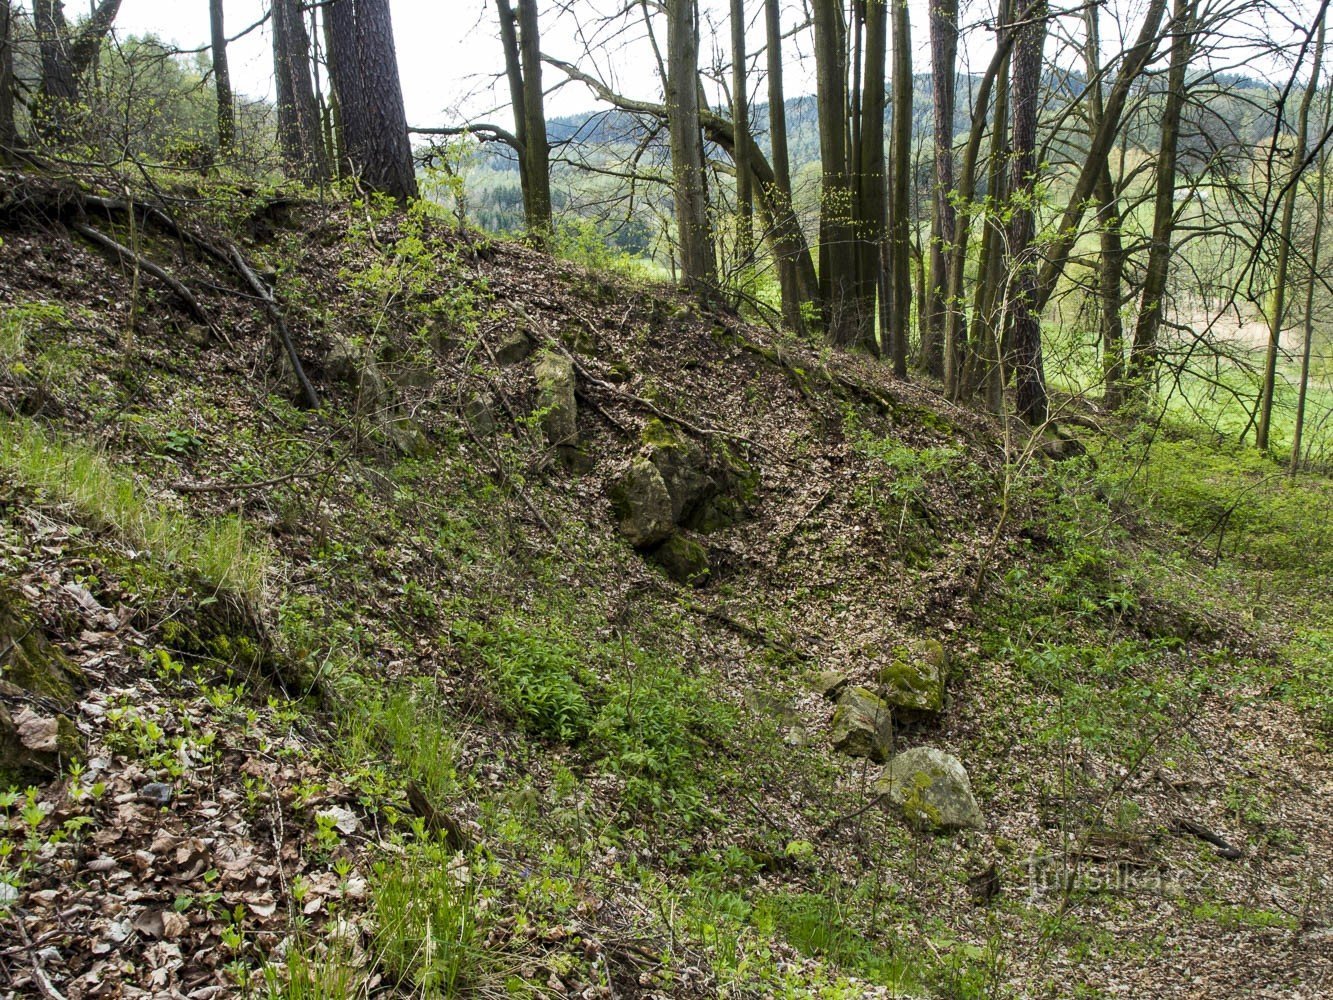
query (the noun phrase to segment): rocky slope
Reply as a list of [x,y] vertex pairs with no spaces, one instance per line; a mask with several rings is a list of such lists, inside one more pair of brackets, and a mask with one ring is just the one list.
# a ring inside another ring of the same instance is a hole
[[[305,996],[541,994],[595,996],[1320,996],[1330,988],[1330,769],[1317,732],[1269,684],[1280,636],[1162,579],[1199,571],[1173,535],[1105,488],[1093,463],[1047,460],[1079,449],[1026,437],[888,375],[874,359],[833,355],[622,273],[596,273],[520,245],[457,232],[427,212],[219,191],[176,193],[160,217],[11,176],[0,212],[0,565],[10,583],[0,595],[0,763],[7,781],[0,989],[14,996]],[[321,405],[311,408],[276,332],[276,313]],[[79,225],[113,237],[129,254],[90,241]],[[229,261],[231,239],[257,285]]]

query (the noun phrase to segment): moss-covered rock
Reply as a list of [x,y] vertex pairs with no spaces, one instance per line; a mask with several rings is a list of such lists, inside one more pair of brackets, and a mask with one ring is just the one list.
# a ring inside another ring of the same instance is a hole
[[910,824],[919,828],[939,831],[964,828],[979,829],[984,826],[984,820],[965,769],[957,758],[937,748],[916,747],[894,756],[876,783],[875,790],[899,810]]
[[911,711],[936,712],[942,710],[948,663],[947,654],[942,644],[935,640],[921,640],[897,648],[890,662],[883,666],[879,672],[880,696],[893,706]]
[[660,473],[649,460],[641,458],[634,460],[612,489],[611,497],[617,518],[619,531],[638,549],[649,548],[666,540],[674,530],[671,499]]
[[679,583],[700,586],[705,582],[709,573],[709,563],[706,549],[699,543],[683,535],[675,534],[668,538],[652,552],[652,559],[664,568],[670,578]]
[[0,787],[51,777],[62,764],[77,758],[81,752],[81,736],[64,711],[70,710],[77,695],[87,684],[81,670],[61,651],[51,643],[33,619],[22,596],[13,587],[0,587]]
[[654,419],[648,422],[641,435],[650,459],[661,475],[671,498],[673,520],[679,524],[690,525],[705,503],[717,494],[718,484],[709,471],[707,454],[699,444],[670,428],[662,420]]
[[517,326],[513,326],[500,331],[493,349],[496,361],[502,365],[511,365],[519,363],[528,357],[533,352],[533,343],[525,330]]
[[850,756],[866,757],[879,761],[887,759],[892,750],[893,738],[892,710],[888,704],[867,688],[854,686],[843,692],[839,699],[832,718],[830,737],[835,749]]
[[573,364],[568,358],[553,352],[545,352],[535,362],[535,372],[538,385],[537,407],[541,415],[540,421],[545,438],[552,446],[571,448],[578,444],[576,388],[576,376]]

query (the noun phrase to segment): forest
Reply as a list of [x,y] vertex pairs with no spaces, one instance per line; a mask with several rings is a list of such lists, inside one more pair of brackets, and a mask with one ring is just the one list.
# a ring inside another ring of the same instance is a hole
[[0,997],[369,1000],[373,998],[1321,998],[1333,993],[1333,284],[1326,221],[1333,115],[1327,0],[223,0],[166,6],[139,0],[0,0]]

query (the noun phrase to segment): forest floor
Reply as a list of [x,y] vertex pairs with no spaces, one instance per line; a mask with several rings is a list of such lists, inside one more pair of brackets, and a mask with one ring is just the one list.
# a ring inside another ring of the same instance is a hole
[[[49,188],[7,175],[0,213],[0,586],[0,763],[13,790],[0,794],[0,997],[582,996],[587,997],[1323,997],[1333,992],[1333,480],[1318,471],[1297,476],[1185,424],[1139,429],[1082,405],[1086,456],[1052,462],[1058,440],[948,403],[927,384],[899,382],[874,358],[842,355],[689,301],[626,270],[596,269],[390,207],[219,190],[174,193],[170,213],[217,246],[232,238],[277,297],[321,406],[301,407],[266,311],[233,271],[150,221],[91,209],[77,220],[136,248],[139,268],[78,235]],[[965,765],[985,826],[934,833],[912,825],[873,789],[882,765],[831,746],[828,678],[867,687],[932,641],[948,652],[943,710],[896,714],[892,748],[938,747]],[[670,530],[676,579],[624,537],[626,472],[665,455],[698,501]],[[543,365],[574,371],[576,439],[551,436],[567,406]],[[22,647],[70,682],[33,689],[15,667]],[[141,265],[165,266],[196,297],[193,309]]]

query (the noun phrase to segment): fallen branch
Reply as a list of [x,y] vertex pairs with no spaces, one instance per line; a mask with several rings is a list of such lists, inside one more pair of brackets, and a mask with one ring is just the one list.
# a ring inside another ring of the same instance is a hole
[[81,222],[73,222],[71,228],[91,242],[115,253],[121,260],[161,281],[182,301],[194,317],[204,324],[216,335],[218,331],[216,326],[200,302],[186,286],[159,265],[91,226]]
[[1186,818],[1176,817],[1169,827],[1173,833],[1191,835],[1216,847],[1219,856],[1231,860],[1238,860],[1244,856],[1242,851],[1231,844],[1219,835],[1198,823]]
[[224,245],[231,263],[261,301],[273,327],[274,332],[291,365],[307,407],[314,409],[320,406],[319,396],[309,380],[299,359],[282,311],[271,290],[259,278],[245,261],[239,249],[235,244],[229,242]]

